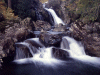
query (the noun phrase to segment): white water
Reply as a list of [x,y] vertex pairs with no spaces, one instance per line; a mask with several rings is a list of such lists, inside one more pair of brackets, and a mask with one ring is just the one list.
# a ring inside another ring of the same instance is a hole
[[[61,49],[63,49],[69,52],[71,58],[77,59],[77,60],[83,61],[83,62],[89,63],[89,64],[92,64],[92,65],[95,64],[95,65],[100,65],[100,58],[99,57],[91,57],[91,56],[85,54],[85,50],[84,48],[80,42],[78,42],[75,40],[73,38],[66,36],[62,38],[65,38],[68,42],[69,43],[69,47],[70,49],[68,49],[67,48],[65,49],[64,45],[65,43],[62,43],[63,41],[61,43]],[[64,40],[65,41],[65,40]],[[67,44],[67,43],[66,44]]]
[[45,4],[49,2],[48,1],[43,4],[44,9],[48,11],[50,13],[51,13],[52,16],[54,20],[54,24],[57,25],[61,24],[65,25],[65,24],[57,15],[53,9],[49,8],[45,8]]
[[[84,47],[75,40],[73,38],[66,36],[67,37],[62,37],[64,38],[69,42],[67,43],[62,44],[64,43],[61,43],[61,49],[65,49],[63,48],[64,44],[70,44],[69,45],[70,50],[69,48],[70,52],[71,50],[70,55],[70,56],[75,57],[73,56],[78,56],[85,55],[85,52]],[[64,39],[64,41],[65,41],[65,40]],[[62,40],[62,42],[63,42],[63,41]]]
[[[63,62],[65,61],[58,60],[52,57],[52,47],[45,48],[41,43],[40,44],[39,38],[33,38],[31,39],[26,39],[29,40],[33,40],[39,44],[43,46],[43,47],[38,49],[38,53],[34,54],[31,49],[32,48],[29,48],[29,44],[25,42],[15,43],[17,44],[21,44],[27,46],[29,49],[31,54],[32,54],[33,57],[21,59],[17,59],[17,61],[15,58],[14,62],[16,62],[18,64],[30,63],[34,62],[32,63],[36,63],[41,62],[41,64],[48,65],[56,66],[54,65],[59,64],[62,62]],[[25,39],[25,41],[26,41],[26,40]]]
[[[92,57],[85,54],[85,51],[83,46],[81,45],[83,44],[81,44],[72,38],[67,36],[64,36],[66,37],[62,37],[66,39],[62,40],[61,44],[61,49],[65,50],[69,53],[69,57],[73,58],[74,59],[79,60],[86,63],[90,64],[94,65],[92,64],[96,65],[100,65],[100,58],[96,57]],[[34,64],[39,63],[41,65],[42,64],[47,65],[50,66],[48,65],[54,66],[58,64],[63,64],[61,63],[65,61],[59,60],[57,59],[52,57],[52,47],[49,47],[47,48],[43,46],[43,47],[38,49],[38,53],[35,54],[31,52],[33,51],[29,48],[28,43],[22,42],[18,44],[22,44],[26,46],[30,49],[31,54],[33,54],[33,57],[23,59],[15,60],[13,61],[17,63],[17,64],[32,63],[36,63]],[[42,44],[40,43],[38,38],[33,38],[31,39],[27,39],[29,40],[33,40],[37,42],[38,44]],[[68,47],[69,45],[69,49],[68,49],[63,46],[67,46],[63,44],[69,44]],[[66,40],[69,42],[65,43],[62,43],[64,41]]]
[[61,24],[65,25],[65,23],[58,17],[53,9],[49,8],[50,9],[46,8],[45,9],[49,12],[50,12],[54,20],[54,24],[57,25],[61,23]]
[[[62,60],[58,60],[58,59],[52,57],[52,47],[48,47],[48,48],[45,47],[40,43],[39,38],[34,38],[30,39],[27,40],[33,40],[44,47],[40,48],[38,48],[38,53],[34,54],[30,48],[29,47],[29,44],[24,42],[18,43],[21,44],[22,44],[28,47],[29,49],[31,54],[34,56],[30,58],[21,59],[17,60],[14,60],[14,62],[19,63],[17,64],[30,63],[36,63],[37,65],[38,61],[40,65],[41,63],[47,65],[51,65],[55,66],[57,64],[62,64],[63,61]],[[98,64],[100,65],[100,58],[96,57],[92,57],[85,54],[85,52],[84,48],[80,42],[78,42],[72,38],[67,36],[66,36],[62,38],[65,38],[63,39],[62,40],[61,45],[61,49],[65,50],[69,53],[69,57],[73,58],[74,59],[82,61],[87,63]],[[46,10],[52,14],[55,24],[55,25],[61,23],[64,25],[65,25],[63,21],[58,17],[53,9],[44,8],[46,9]],[[52,34],[56,34],[58,33],[52,32],[48,32]],[[34,33],[39,34],[39,32],[35,33],[37,32]],[[70,47],[65,47],[68,46]],[[45,5],[44,6],[45,8]]]

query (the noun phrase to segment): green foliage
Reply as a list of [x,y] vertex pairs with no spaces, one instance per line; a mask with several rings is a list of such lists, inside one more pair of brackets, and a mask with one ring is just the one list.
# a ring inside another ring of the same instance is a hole
[[[15,15],[16,14],[23,19],[27,17],[28,15],[28,17],[33,16],[35,16],[34,3],[36,1],[32,0],[13,0],[12,2],[13,6],[12,4],[14,11]],[[38,1],[39,0],[37,0],[37,1]],[[31,10],[32,10],[32,11],[31,12]]]
[[12,9],[11,8],[7,8],[6,4],[4,2],[0,1],[0,12],[3,16],[4,18],[9,20],[17,18],[17,16],[15,16]]
[[18,0],[18,3],[16,8],[18,9],[14,11],[17,12],[20,17],[23,18],[27,16],[28,11],[26,10],[30,9],[28,7],[30,3],[28,0]]
[[79,19],[82,20],[86,21],[84,20],[89,21],[94,21],[99,19],[100,9],[100,0],[73,0],[75,1],[71,0],[69,4],[67,5],[66,6],[66,11],[70,11],[74,13],[75,14],[80,14],[81,15]]
[[91,21],[97,20],[100,10],[99,11],[100,5],[100,1],[98,0],[79,0],[79,2],[77,4],[78,11],[77,9],[76,13],[81,14],[81,18],[83,18],[83,17],[89,20],[93,20]]

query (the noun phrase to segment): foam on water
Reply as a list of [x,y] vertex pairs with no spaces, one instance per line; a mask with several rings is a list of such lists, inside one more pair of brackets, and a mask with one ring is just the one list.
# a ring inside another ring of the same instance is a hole
[[[70,54],[70,56],[74,57],[72,56],[78,56],[85,55],[85,52],[84,47],[75,40],[73,38],[66,36],[62,38],[65,38],[67,40],[69,45],[70,51],[72,51]],[[62,47],[61,46],[61,48],[62,48]]]
[[59,60],[52,57],[52,47],[47,47],[49,48],[39,48],[39,52],[35,54],[34,55],[34,56],[30,58],[27,58],[16,60],[13,61],[16,62],[18,64],[32,63],[37,63],[37,62],[43,65],[44,64],[45,65],[49,65],[54,66],[56,64],[62,64],[60,63],[65,62],[60,60]]
[[[62,37],[64,38],[68,41],[70,49],[64,49],[65,50],[68,52],[69,52],[70,57],[74,59],[79,60],[88,64],[93,64],[91,65],[99,66],[100,69],[100,58],[98,57],[92,57],[88,55],[85,54],[85,51],[83,46],[81,45],[83,44],[81,44],[72,38],[67,36],[64,36],[66,37]],[[62,50],[63,48],[63,46],[61,46]],[[61,42],[61,44],[62,44],[62,43]]]

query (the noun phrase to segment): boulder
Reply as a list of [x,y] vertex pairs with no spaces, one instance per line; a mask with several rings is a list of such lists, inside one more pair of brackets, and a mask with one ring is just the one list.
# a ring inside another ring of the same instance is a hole
[[58,48],[52,48],[52,54],[54,58],[61,59],[67,59],[69,55],[70,54],[66,51]]
[[33,22],[35,29],[35,30],[39,31],[43,30],[47,31],[51,29],[51,25],[47,22],[45,21],[37,20],[35,24],[34,20]]
[[39,48],[40,46],[40,48],[44,46],[38,43],[33,40],[26,40],[23,42],[25,42],[37,48]]
[[61,39],[62,41],[62,36],[59,34],[52,34],[45,32],[44,32],[40,34],[39,39],[45,46],[55,46],[59,47],[60,45]]

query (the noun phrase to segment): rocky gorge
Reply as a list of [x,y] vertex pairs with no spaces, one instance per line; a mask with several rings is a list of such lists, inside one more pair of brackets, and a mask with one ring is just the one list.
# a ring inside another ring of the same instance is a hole
[[[7,63],[13,60],[15,55],[16,47],[15,43],[23,41],[29,38],[33,38],[36,37],[36,34],[33,33],[33,31],[40,31],[39,40],[46,46],[52,46],[59,47],[61,41],[63,36],[69,36],[74,38],[78,41],[81,41],[84,46],[86,54],[92,56],[100,57],[100,25],[99,21],[89,21],[86,23],[83,18],[80,21],[80,14],[76,14],[71,12],[72,11],[67,10],[66,5],[67,7],[72,0],[63,1],[61,0],[49,0],[47,4],[46,2],[46,7],[54,9],[58,16],[63,20],[65,24],[64,26],[61,24],[53,26],[52,25],[52,21],[49,20],[54,18],[50,17],[49,13],[43,8],[42,3],[36,0],[30,0],[31,4],[29,5],[31,6],[24,10],[26,10],[30,8],[30,10],[28,10],[27,15],[25,12],[24,16],[22,16],[23,12],[22,11],[15,7],[13,8],[14,10],[16,9],[16,12],[14,12],[20,16],[15,19],[11,20],[5,20],[1,14],[0,15],[0,65]],[[53,48],[53,51],[54,57],[61,58],[65,58],[65,53],[63,50],[62,52],[58,49],[57,48]],[[47,31],[51,30],[52,27],[52,32],[53,31],[58,32],[63,32],[60,34],[51,34],[47,32]],[[27,50],[25,46],[23,47],[23,46],[21,47]],[[22,12],[22,14],[19,14],[18,11]],[[33,55],[28,54],[31,56]],[[26,0],[26,4],[27,2],[27,0]],[[67,55],[68,57],[68,54]]]

